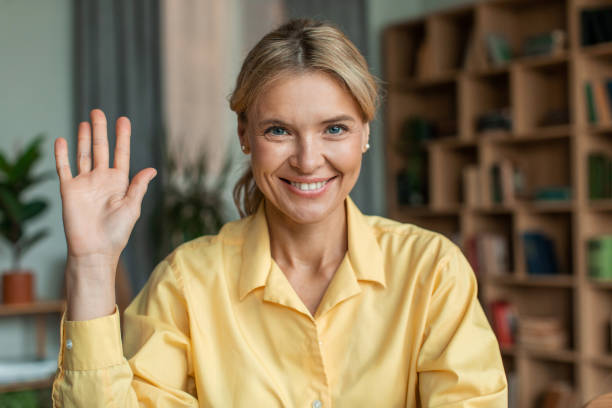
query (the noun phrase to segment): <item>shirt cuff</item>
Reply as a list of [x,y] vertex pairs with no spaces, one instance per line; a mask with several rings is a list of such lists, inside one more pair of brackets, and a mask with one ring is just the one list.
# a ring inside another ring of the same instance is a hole
[[65,321],[65,311],[62,316],[61,325],[61,347],[59,355],[59,367],[68,370],[94,370],[122,364],[124,360],[121,338],[120,321],[117,305],[115,308],[115,312],[111,315],[84,321]]

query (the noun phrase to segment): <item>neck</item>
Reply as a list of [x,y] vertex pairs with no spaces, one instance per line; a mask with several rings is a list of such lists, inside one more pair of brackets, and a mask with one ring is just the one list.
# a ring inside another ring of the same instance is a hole
[[298,224],[281,213],[273,206],[265,202],[266,219],[267,217],[270,239],[270,246],[272,258],[286,274],[296,273],[305,274],[313,278],[324,277],[331,278],[337,267],[345,256],[348,246],[346,211],[344,203],[322,221],[310,224]]

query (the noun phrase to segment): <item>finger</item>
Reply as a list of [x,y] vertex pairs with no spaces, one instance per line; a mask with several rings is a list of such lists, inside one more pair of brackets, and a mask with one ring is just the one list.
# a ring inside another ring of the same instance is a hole
[[156,176],[157,172],[154,168],[149,168],[142,170],[137,174],[136,174],[129,185],[126,197],[130,206],[134,209],[137,214],[140,214],[140,209],[143,198],[147,190],[150,181]]
[[130,148],[131,125],[129,119],[126,117],[120,117],[116,123],[116,140],[114,156],[114,167],[122,171],[127,175],[129,174]]
[[72,177],[71,171],[69,163],[68,154],[67,141],[63,138],[57,138],[55,141],[54,147],[57,173],[60,180],[60,183],[71,179]]
[[88,122],[82,122],[79,124],[78,135],[77,156],[78,172],[80,174],[86,173],[91,171],[91,130],[90,126]]
[[90,114],[93,130],[93,154],[94,168],[108,168],[109,154],[107,131],[107,124],[105,114],[99,109],[93,109]]

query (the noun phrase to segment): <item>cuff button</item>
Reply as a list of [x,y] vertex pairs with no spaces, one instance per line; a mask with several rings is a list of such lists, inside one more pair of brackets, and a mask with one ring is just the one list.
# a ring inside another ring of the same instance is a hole
[[66,342],[66,349],[71,350],[73,345],[71,339],[67,339]]

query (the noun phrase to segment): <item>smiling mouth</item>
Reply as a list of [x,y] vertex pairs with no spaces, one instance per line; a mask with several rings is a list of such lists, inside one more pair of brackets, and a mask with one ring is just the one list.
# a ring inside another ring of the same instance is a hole
[[291,185],[300,190],[303,191],[319,190],[329,182],[338,176],[335,176],[327,180],[310,183],[303,183],[291,181],[287,179],[281,178],[280,179],[284,182]]

